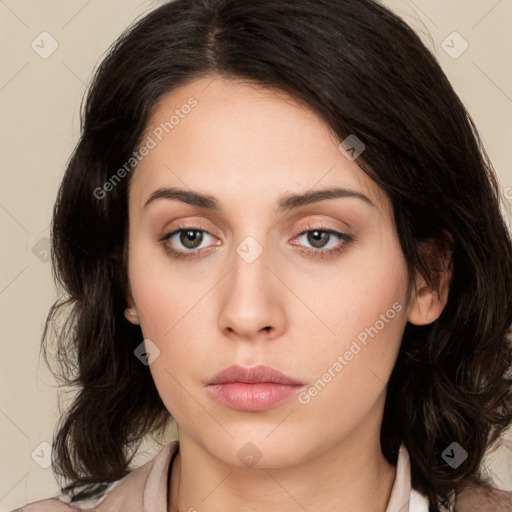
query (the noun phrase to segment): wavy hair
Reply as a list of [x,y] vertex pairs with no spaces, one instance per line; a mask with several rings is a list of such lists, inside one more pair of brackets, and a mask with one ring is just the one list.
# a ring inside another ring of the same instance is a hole
[[[392,202],[397,234],[411,276],[419,271],[434,288],[437,284],[443,251],[451,256],[453,273],[448,301],[439,319],[427,326],[406,325],[398,357],[389,381],[381,434],[382,452],[394,464],[402,441],[411,455],[412,485],[428,496],[431,512],[453,506],[452,495],[471,483],[487,484],[480,468],[483,457],[512,423],[512,348],[509,335],[512,322],[512,250],[510,236],[500,209],[502,199],[495,173],[472,120],[433,55],[403,20],[373,0],[176,0],[165,4],[136,21],[113,45],[97,69],[81,112],[81,137],[67,165],[54,210],[52,222],[52,258],[54,278],[64,293],[49,312],[41,345],[47,362],[47,344],[54,330],[59,380],[77,390],[72,403],[61,417],[54,436],[54,472],[68,481],[61,491],[73,495],[72,501],[101,495],[110,483],[128,474],[133,456],[145,436],[162,431],[171,418],[157,391],[148,368],[132,354],[143,338],[141,329],[124,318],[128,285],[126,262],[128,214],[127,202],[130,173],[100,199],[96,192],[128,161],[140,145],[149,117],[165,94],[195,79],[208,76],[241,79],[285,92],[318,115],[341,140],[354,133],[367,147],[356,162],[388,195]],[[454,440],[468,451],[468,459],[454,470],[440,456]]]

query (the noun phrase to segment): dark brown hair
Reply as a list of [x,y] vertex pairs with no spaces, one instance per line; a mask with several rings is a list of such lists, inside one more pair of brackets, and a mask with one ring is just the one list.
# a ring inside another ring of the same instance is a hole
[[[69,481],[62,491],[74,494],[73,501],[100,495],[109,483],[126,476],[133,456],[144,436],[158,432],[171,420],[147,368],[132,354],[143,338],[140,328],[125,321],[127,278],[125,253],[128,221],[127,199],[131,173],[100,199],[96,193],[130,157],[140,144],[151,112],[162,96],[198,77],[215,76],[242,79],[285,92],[317,114],[341,140],[354,133],[367,147],[356,163],[386,192],[392,201],[398,237],[411,274],[419,271],[435,287],[438,265],[428,244],[451,250],[453,274],[448,303],[436,322],[422,327],[407,324],[396,364],[389,382],[380,442],[386,459],[395,464],[399,445],[403,441],[411,456],[413,485],[428,496],[432,512],[452,505],[449,496],[471,481],[483,482],[479,467],[485,452],[512,422],[511,368],[512,354],[509,332],[512,321],[512,251],[510,237],[500,211],[500,195],[494,172],[471,118],[431,53],[407,24],[377,2],[369,0],[178,0],[162,5],[129,28],[112,47],[97,70],[83,109],[81,138],[69,162],[55,206],[52,228],[52,258],[55,277],[65,293],[49,313],[43,339],[44,355],[52,324],[64,313],[66,320],[57,328],[57,356],[60,380],[78,391],[56,429],[54,472]],[[465,462],[453,470],[440,454],[455,440],[469,453]]]

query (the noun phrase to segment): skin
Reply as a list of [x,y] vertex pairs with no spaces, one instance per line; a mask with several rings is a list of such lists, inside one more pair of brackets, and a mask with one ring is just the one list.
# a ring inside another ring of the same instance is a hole
[[[131,177],[129,196],[129,246],[128,257],[130,322],[141,325],[143,335],[158,347],[160,354],[149,367],[162,400],[178,424],[180,450],[171,470],[169,510],[228,511],[385,511],[395,476],[395,468],[386,461],[380,449],[379,436],[388,379],[395,361],[406,321],[422,325],[436,320],[446,303],[448,275],[443,277],[439,295],[433,292],[419,275],[412,284],[394,227],[391,204],[386,194],[338,149],[339,142],[322,120],[284,94],[236,80],[210,77],[196,80],[163,97],[147,126],[147,136],[193,96],[199,103],[144,157]],[[231,364],[271,366],[311,387],[351,345],[352,341],[397,303],[403,307],[307,405],[293,397],[264,412],[236,411],[216,401],[206,390],[206,381]],[[327,199],[287,211],[277,211],[281,196],[340,186],[366,196],[373,204],[355,197]],[[222,207],[214,212],[173,199],[158,199],[143,207],[155,189],[177,187],[216,197]],[[174,258],[158,240],[179,228],[205,230],[199,249],[187,248],[176,234],[169,243],[175,250],[196,251],[197,258]],[[296,227],[303,231],[326,228],[350,235],[354,240],[348,244],[334,235],[316,250],[344,247],[342,251],[323,257],[306,252],[315,248],[307,234],[293,234]],[[245,261],[235,249],[250,235],[264,251],[252,263]],[[248,468],[236,454],[250,441],[262,455],[255,465]]]

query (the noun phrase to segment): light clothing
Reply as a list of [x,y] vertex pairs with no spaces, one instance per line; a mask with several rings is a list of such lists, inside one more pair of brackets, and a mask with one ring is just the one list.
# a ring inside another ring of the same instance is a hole
[[[38,501],[18,509],[12,512],[67,512],[92,510],[96,506],[96,512],[167,512],[168,474],[170,466],[179,448],[179,441],[173,441],[163,447],[153,459],[142,466],[134,470],[127,476],[111,485],[105,496],[95,502],[69,504],[64,497],[59,497]],[[428,512],[428,501],[426,497],[411,487],[410,478],[410,462],[409,455],[403,443],[399,450],[396,469],[396,474],[386,512]]]

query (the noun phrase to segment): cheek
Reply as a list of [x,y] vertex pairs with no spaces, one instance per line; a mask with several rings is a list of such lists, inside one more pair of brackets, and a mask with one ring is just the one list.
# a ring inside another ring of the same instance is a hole
[[384,389],[395,362],[407,319],[406,301],[408,284],[407,267],[399,246],[392,241],[378,251],[359,254],[357,260],[346,261],[348,271],[339,273],[337,277],[325,282],[320,292],[312,294],[316,299],[314,312],[331,331],[330,336],[323,336],[314,346],[306,341],[297,357],[303,362],[303,370],[313,377],[311,386],[302,397],[302,403],[311,407],[311,412],[320,414],[320,409],[330,404],[355,417],[366,412]]
[[349,349],[351,341],[358,338],[363,343],[378,331],[374,339],[394,340],[399,342],[406,319],[408,280],[407,266],[398,242],[393,236],[386,237],[382,235],[380,242],[350,253],[340,259],[340,264],[329,269],[314,273],[310,272],[296,274],[291,285],[298,296],[303,298],[311,314],[293,320],[302,324],[302,329],[312,333],[311,328],[315,327],[329,343],[327,345],[340,350]]
[[159,248],[145,248],[142,243],[130,252],[129,269],[131,290],[136,303],[138,315],[144,339],[148,339],[157,346],[160,352],[158,357],[151,363],[150,368],[157,387],[166,397],[166,404],[174,404],[178,398],[183,402],[183,407],[187,408],[188,404],[187,400],[182,400],[183,390],[179,383],[190,387],[185,381],[197,381],[205,377],[200,373],[201,363],[205,358],[206,351],[211,348],[213,339],[218,339],[215,330],[217,323],[209,294],[218,280],[209,272],[198,270],[193,279],[183,270],[183,266],[177,265]]
[[195,401],[190,396],[197,396],[202,392],[200,383],[205,377],[204,370],[211,354],[213,334],[213,329],[216,325],[214,317],[208,317],[212,309],[204,299],[209,287],[206,282],[200,288],[187,286],[184,281],[181,286],[176,286],[176,281],[162,275],[154,275],[150,272],[144,279],[134,283],[132,291],[137,300],[140,323],[144,338],[152,341],[159,350],[159,355],[151,364],[149,368],[158,391],[169,412],[183,423],[190,419],[201,422],[201,418]]
[[206,293],[211,285],[211,278],[207,272],[202,271],[200,265],[194,265],[194,276],[192,280],[185,265],[174,260],[168,255],[160,244],[137,232],[136,226],[130,236],[133,241],[130,247],[128,268],[131,291],[136,303],[138,315],[143,333],[146,339],[163,340],[174,331],[176,326],[182,321]]

